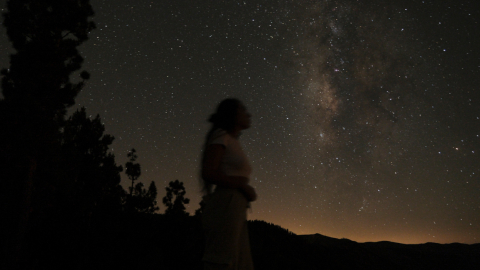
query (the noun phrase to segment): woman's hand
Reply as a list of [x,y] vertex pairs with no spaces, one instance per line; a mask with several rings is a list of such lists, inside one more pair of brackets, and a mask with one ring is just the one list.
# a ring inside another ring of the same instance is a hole
[[255,189],[251,186],[247,184],[243,185],[245,186],[242,186],[241,190],[244,195],[247,199],[247,200],[251,202],[256,200],[257,199],[257,195]]

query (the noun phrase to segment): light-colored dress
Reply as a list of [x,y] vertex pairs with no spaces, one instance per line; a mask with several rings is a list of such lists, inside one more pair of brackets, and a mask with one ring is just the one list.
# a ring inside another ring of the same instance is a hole
[[[246,216],[249,203],[245,197],[239,190],[230,188],[220,187],[216,187],[214,192],[204,197],[205,207],[203,211],[203,226],[206,238],[206,245],[203,260],[207,262],[228,265],[228,269],[244,269],[253,270],[253,265],[250,248]],[[208,144],[220,144],[225,146],[225,153],[222,159],[220,166],[221,171],[229,176],[242,176],[248,178],[251,172],[251,168],[238,140],[223,130],[219,129],[214,131]]]

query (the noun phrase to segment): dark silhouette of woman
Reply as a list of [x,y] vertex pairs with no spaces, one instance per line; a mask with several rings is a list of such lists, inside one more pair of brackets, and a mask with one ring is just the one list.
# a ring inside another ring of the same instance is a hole
[[248,160],[242,149],[239,140],[240,132],[250,127],[250,115],[243,104],[238,99],[225,99],[218,106],[216,111],[209,119],[213,126],[207,135],[203,156],[201,170],[205,194],[204,198],[205,206],[203,212],[203,226],[206,238],[205,252],[203,257],[204,269],[253,269],[253,264],[251,256],[246,216],[246,212],[250,202],[255,201],[257,196],[253,187],[249,185],[249,178],[251,170]]

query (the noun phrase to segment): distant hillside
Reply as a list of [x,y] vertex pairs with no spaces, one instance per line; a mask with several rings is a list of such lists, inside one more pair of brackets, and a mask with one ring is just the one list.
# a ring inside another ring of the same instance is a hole
[[[325,236],[318,234],[312,235],[303,235],[299,236],[314,248],[327,249],[333,256],[324,260],[335,269],[346,269],[353,266],[357,269],[480,269],[480,244],[471,245],[454,243],[455,244],[440,244],[432,243],[408,245],[384,241],[378,242],[359,243],[346,239],[338,239]],[[334,267],[336,261],[340,261],[338,268]],[[339,256],[340,253],[347,256]]]
[[310,235],[296,235],[276,225],[267,223],[263,221],[252,221],[250,225],[250,230],[252,249],[256,269],[476,269],[480,269],[480,244],[469,245],[465,244],[439,244],[431,243],[410,245],[388,242],[366,243],[359,243],[346,239],[338,239],[318,234]]

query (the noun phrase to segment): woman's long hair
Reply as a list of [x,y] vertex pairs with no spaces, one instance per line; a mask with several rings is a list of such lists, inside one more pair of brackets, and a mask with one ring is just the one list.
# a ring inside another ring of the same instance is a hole
[[[208,120],[212,125],[209,131],[206,136],[202,154],[201,165],[202,171],[205,158],[205,152],[212,135],[216,129],[222,129],[228,132],[232,131],[235,126],[237,119],[237,114],[239,106],[241,103],[238,99],[232,98],[222,100],[217,107],[216,112],[210,116]],[[212,192],[213,184],[212,184],[200,177],[202,186],[202,191],[204,194],[208,194]]]

